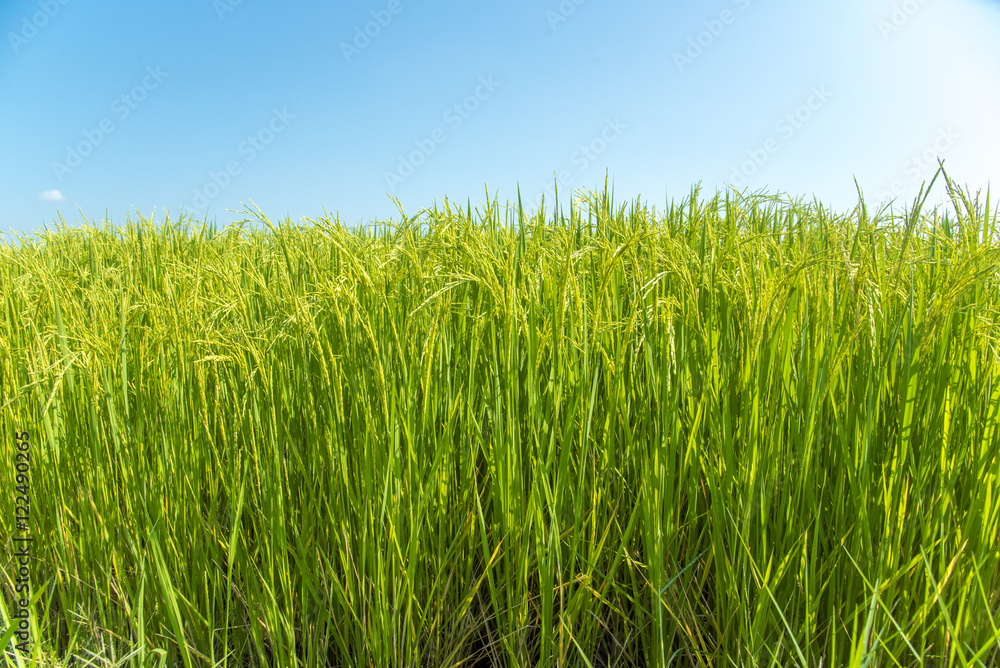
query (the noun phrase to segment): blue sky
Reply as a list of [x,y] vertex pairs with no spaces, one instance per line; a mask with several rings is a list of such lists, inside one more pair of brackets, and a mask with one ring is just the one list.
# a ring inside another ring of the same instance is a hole
[[168,3],[65,0],[4,0],[0,8],[0,234],[34,233],[61,214],[70,225],[131,216],[182,212],[223,224],[247,217],[239,212],[252,199],[272,220],[334,214],[353,224],[398,217],[395,196],[409,216],[444,199],[477,205],[487,196],[516,201],[518,184],[526,204],[550,200],[555,179],[564,203],[575,188],[600,188],[607,169],[619,201],[638,196],[659,208],[667,198],[681,199],[697,181],[710,192],[732,185],[812,197],[843,211],[856,203],[855,177],[871,202],[892,198],[911,199],[942,157],[956,181],[984,191],[1000,162],[1000,2],[981,0],[899,0],[650,2],[612,3],[605,0],[534,0],[510,4],[377,0],[347,3],[263,0],[178,0]]

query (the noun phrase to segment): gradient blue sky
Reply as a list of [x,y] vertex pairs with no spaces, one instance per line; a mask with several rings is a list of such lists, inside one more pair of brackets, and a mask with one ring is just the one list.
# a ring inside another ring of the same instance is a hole
[[957,181],[984,190],[1000,164],[1000,2],[993,0],[900,0],[649,2],[612,3],[605,0],[533,0],[511,4],[406,0],[339,2],[256,0],[179,0],[168,2],[53,0],[2,0],[0,15],[0,233],[35,232],[61,214],[71,225],[86,218],[123,223],[127,212],[173,216],[183,211],[223,224],[246,217],[234,212],[253,199],[272,220],[337,213],[350,224],[399,217],[391,196],[398,197],[408,216],[447,198],[476,206],[489,194],[516,201],[518,183],[526,203],[536,203],[558,175],[561,201],[576,188],[602,187],[607,168],[619,201],[639,195],[653,206],[685,195],[696,181],[711,193],[727,184],[807,196],[844,211],[856,203],[855,176],[870,200],[912,197],[933,174],[939,154]]

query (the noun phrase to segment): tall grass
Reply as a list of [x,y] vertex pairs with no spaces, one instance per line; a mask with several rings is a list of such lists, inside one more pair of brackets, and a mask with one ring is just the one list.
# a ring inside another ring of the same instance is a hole
[[[15,430],[32,432],[33,639],[30,658],[8,649],[6,665],[74,665],[293,666],[987,666],[1000,664],[1000,561],[998,507],[1000,464],[1000,247],[990,203],[955,189],[951,210],[869,211],[863,200],[846,216],[803,202],[731,193],[704,199],[698,191],[656,215],[639,201],[616,207],[606,187],[563,210],[529,212],[488,199],[481,210],[445,205],[367,229],[348,228],[335,217],[274,226],[260,210],[248,211],[270,234],[140,219],[123,227],[59,227],[38,243],[0,248],[0,418],[6,444]],[[13,536],[13,493],[0,499],[2,535]],[[14,605],[10,560],[4,563],[4,619]],[[12,464],[0,468],[3,490],[14,487]]]

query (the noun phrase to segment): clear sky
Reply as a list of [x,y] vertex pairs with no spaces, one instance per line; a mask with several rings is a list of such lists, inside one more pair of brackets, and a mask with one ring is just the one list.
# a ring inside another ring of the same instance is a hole
[[35,232],[61,214],[71,226],[86,218],[124,223],[126,212],[176,216],[182,211],[222,224],[247,217],[237,212],[252,199],[272,220],[337,213],[350,224],[398,218],[395,196],[408,216],[445,199],[478,205],[487,194],[516,202],[518,184],[527,207],[558,182],[564,203],[575,188],[601,188],[607,169],[619,202],[639,195],[652,206],[683,197],[697,181],[710,193],[729,185],[807,196],[846,212],[856,202],[855,177],[869,200],[912,199],[941,156],[956,181],[984,191],[1000,166],[1000,0],[714,0],[707,2],[532,0],[510,3],[373,0],[342,2],[255,0],[176,0],[165,2],[54,0],[1,0],[0,10],[0,233]]

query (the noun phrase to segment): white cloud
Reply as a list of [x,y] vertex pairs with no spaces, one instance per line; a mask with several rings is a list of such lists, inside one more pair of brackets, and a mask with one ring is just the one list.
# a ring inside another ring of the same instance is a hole
[[60,202],[66,200],[62,193],[58,190],[47,190],[40,193],[39,198],[41,201]]

